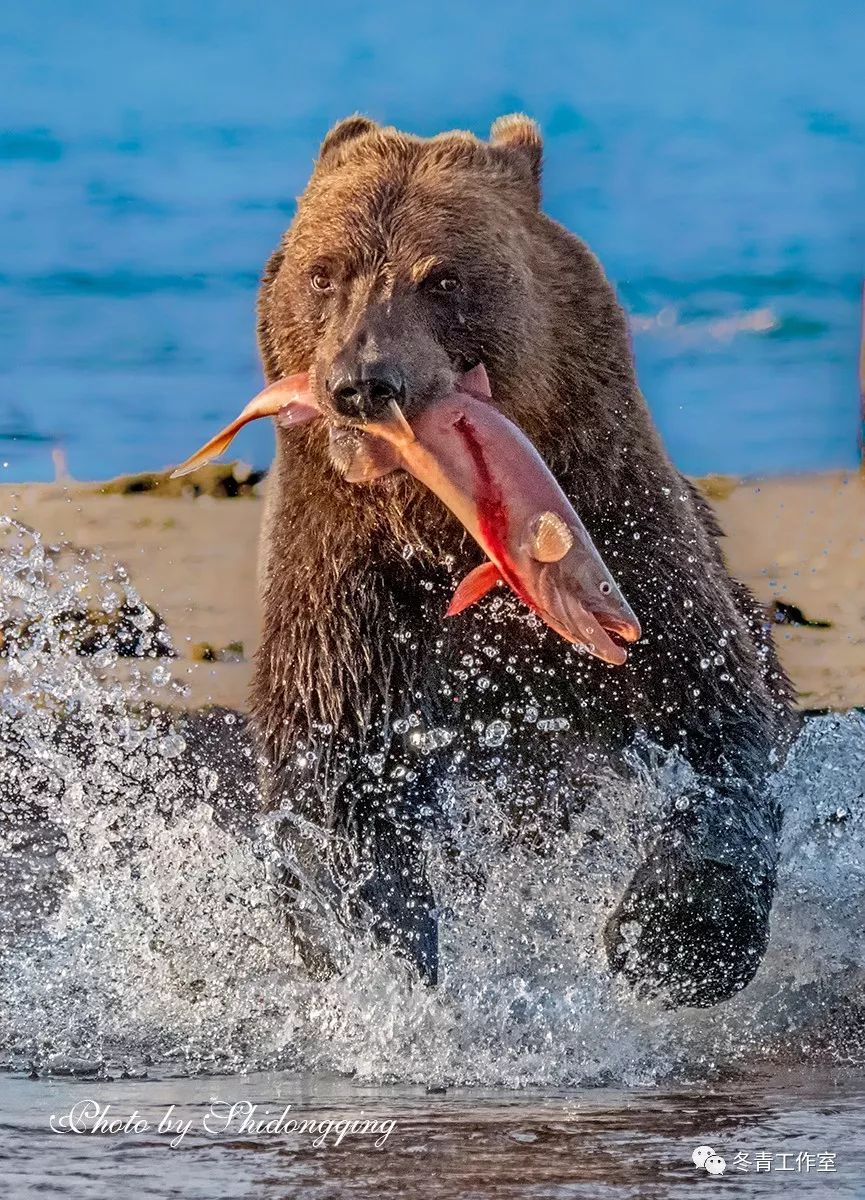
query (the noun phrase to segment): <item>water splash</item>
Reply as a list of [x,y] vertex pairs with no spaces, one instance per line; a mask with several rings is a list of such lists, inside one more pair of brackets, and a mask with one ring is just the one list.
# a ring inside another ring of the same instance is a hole
[[[360,942],[339,979],[317,983],[294,961],[280,913],[265,879],[252,749],[232,713],[188,714],[163,654],[169,645],[124,573],[93,554],[45,546],[37,535],[5,517],[0,528],[0,581],[3,587],[0,714],[0,1045],[13,1061],[59,1055],[140,1063],[147,1056],[228,1070],[270,1064],[353,1072],[363,1078],[521,1084],[607,1083],[646,1084],[671,1075],[703,1077],[818,1041],[839,1058],[846,1043],[826,1016],[853,1004],[865,965],[861,934],[865,905],[865,717],[854,712],[811,720],[774,785],[787,811],[783,865],[769,953],[755,981],[734,1001],[708,1012],[671,1012],[637,999],[608,972],[599,934],[640,854],[639,828],[682,787],[682,766],[662,759],[627,784],[601,779],[592,801],[544,857],[510,832],[491,795],[479,788],[455,789],[445,798],[454,838],[431,848],[432,876],[442,912],[443,982],[433,990],[416,985],[392,955]],[[85,610],[128,615],[140,633],[130,671],[118,681],[113,647],[82,654],[65,614]],[[510,733],[503,719],[479,731],[494,746]],[[444,746],[448,731],[416,731]],[[558,721],[561,714],[537,712],[537,723]]]

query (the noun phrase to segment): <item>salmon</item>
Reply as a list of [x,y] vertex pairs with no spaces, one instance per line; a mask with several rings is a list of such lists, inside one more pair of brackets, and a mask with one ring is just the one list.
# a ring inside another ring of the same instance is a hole
[[469,573],[458,585],[446,615],[454,616],[481,598],[502,581],[556,633],[609,664],[622,665],[628,656],[622,642],[633,643],[641,636],[640,625],[574,509],[530,440],[490,402],[489,384],[482,366],[463,376],[454,394],[424,410],[409,424],[395,403],[389,419],[364,423],[364,431],[387,441],[399,452],[401,466],[437,495],[482,548],[489,560]]
[[[532,611],[561,637],[611,665],[622,665],[628,657],[623,643],[634,643],[641,635],[640,625],[575,510],[531,441],[493,405],[485,369],[480,365],[461,377],[453,393],[422,410],[410,423],[394,401],[384,417],[350,426],[331,424],[329,434],[346,479],[354,483],[370,482],[396,469],[404,469],[440,499],[482,548],[488,560],[471,571],[458,585],[446,614],[449,618],[465,610],[502,582]],[[250,421],[272,415],[286,428],[325,417],[311,392],[307,375],[295,375],[270,384],[245,407],[238,417],[172,473],[172,477],[184,475],[223,453],[237,432]]]

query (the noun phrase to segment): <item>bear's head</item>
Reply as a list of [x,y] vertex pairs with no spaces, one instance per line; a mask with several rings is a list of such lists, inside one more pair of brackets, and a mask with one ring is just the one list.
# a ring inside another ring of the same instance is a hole
[[[541,138],[535,123],[517,114],[495,121],[488,143],[461,131],[426,139],[407,135],[357,115],[341,122],[329,132],[292,224],[266,269],[259,300],[259,340],[268,379],[309,370],[319,405],[339,421],[376,416],[395,397],[408,417],[452,391],[456,376],[482,361],[491,379],[494,401],[536,441],[548,444],[557,435],[549,411],[551,389],[561,388],[561,343],[582,338],[587,347],[607,344],[588,328],[599,307],[616,313],[616,300],[589,250],[540,213]],[[572,391],[578,393],[581,380],[573,378]]]

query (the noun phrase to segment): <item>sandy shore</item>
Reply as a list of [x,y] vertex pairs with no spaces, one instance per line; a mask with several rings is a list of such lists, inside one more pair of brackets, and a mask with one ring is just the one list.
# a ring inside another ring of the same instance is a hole
[[[100,494],[98,485],[8,485],[0,488],[0,510],[40,532],[48,542],[69,541],[79,546],[101,547],[109,558],[124,563],[144,600],[165,619],[180,657],[168,664],[176,679],[188,684],[190,704],[218,703],[244,709],[258,629],[255,576],[256,544],[262,503],[259,494],[228,499],[152,494]],[[865,477],[837,473],[796,478],[738,482],[727,478],[702,481],[726,532],[726,551],[732,571],[748,583],[763,602],[796,605],[808,619],[831,622],[829,629],[778,624],[776,634],[781,656],[798,689],[804,708],[847,708],[865,703]],[[199,661],[203,644],[228,655],[240,661]]]

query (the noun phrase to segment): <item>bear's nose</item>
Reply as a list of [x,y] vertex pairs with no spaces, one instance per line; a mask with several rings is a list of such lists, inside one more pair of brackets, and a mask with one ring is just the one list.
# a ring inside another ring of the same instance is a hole
[[340,415],[353,420],[374,420],[384,415],[393,400],[400,404],[405,398],[405,381],[401,371],[394,365],[386,363],[363,364],[356,369],[343,367],[334,369],[327,381],[327,389],[334,407]]

